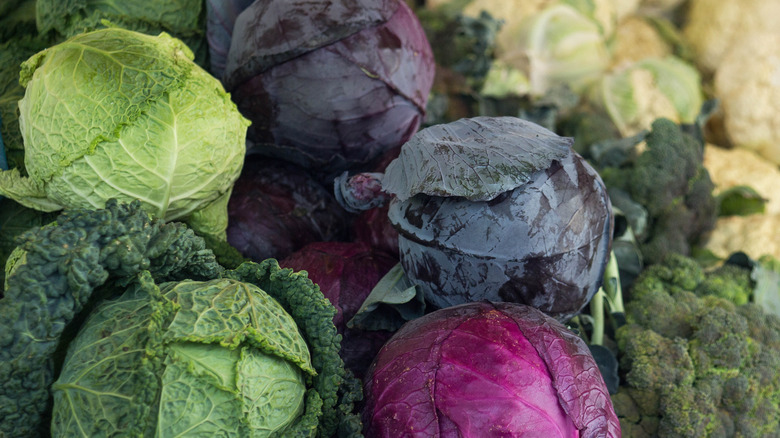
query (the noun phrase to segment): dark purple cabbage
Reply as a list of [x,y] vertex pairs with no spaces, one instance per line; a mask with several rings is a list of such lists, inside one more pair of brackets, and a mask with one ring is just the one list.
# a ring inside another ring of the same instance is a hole
[[346,240],[350,224],[350,215],[336,203],[332,193],[323,186],[304,169],[291,163],[272,158],[248,155],[242,173],[234,186],[228,205],[228,216],[227,241],[246,257],[256,261],[272,258],[281,259],[312,242]]
[[325,297],[333,304],[337,311],[333,321],[339,333],[343,335],[341,353],[346,366],[359,378],[363,376],[367,368],[381,347],[391,336],[392,332],[381,330],[370,331],[348,328],[347,323],[357,312],[373,288],[390,269],[398,263],[397,259],[381,251],[377,251],[364,243],[356,242],[316,242],[307,245],[280,261],[280,266],[298,271],[306,271],[310,279],[319,286]]
[[401,145],[417,131],[424,115],[427,98],[434,78],[434,62],[431,49],[421,24],[406,3],[401,0],[278,1],[257,0],[236,17],[226,65],[222,80],[243,114],[253,121],[247,136],[258,152],[292,161],[312,169],[338,171],[367,163],[392,148]]
[[613,225],[611,205],[604,185],[596,171],[568,145],[568,140],[529,122],[507,117],[467,119],[423,130],[404,146],[400,157],[388,167],[383,182],[384,188],[398,196],[391,201],[388,216],[399,233],[400,259],[408,277],[423,287],[427,300],[439,308],[478,300],[504,301],[531,305],[562,321],[570,319],[588,303],[600,286],[610,250]]
[[252,4],[254,0],[206,0],[206,33],[209,50],[209,57],[210,65],[209,70],[216,78],[221,78],[224,72],[230,47],[233,31],[233,27],[238,16],[241,12]]
[[370,209],[360,213],[353,222],[352,237],[354,241],[363,242],[378,250],[383,251],[397,258],[400,257],[398,238],[398,232],[390,222],[388,216],[389,204],[383,206]]
[[607,389],[597,365],[584,341],[555,320],[530,306],[511,303],[475,302],[438,310],[407,323],[382,348],[372,364],[364,381],[365,406],[363,411],[364,433],[367,438],[394,438],[402,436],[438,437],[533,436],[571,438],[620,437],[620,427]]

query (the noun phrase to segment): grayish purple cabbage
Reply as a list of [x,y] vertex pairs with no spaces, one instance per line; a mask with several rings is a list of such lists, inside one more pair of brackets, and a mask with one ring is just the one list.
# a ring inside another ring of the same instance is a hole
[[404,146],[400,157],[388,167],[382,183],[386,190],[397,195],[390,203],[388,217],[398,231],[401,262],[407,275],[423,287],[427,300],[440,308],[478,300],[515,302],[531,305],[562,321],[569,320],[587,304],[600,286],[610,250],[613,225],[611,205],[604,184],[594,169],[567,145],[571,142],[539,127],[511,116],[496,119],[482,118],[454,122],[450,126],[429,128],[422,131]]

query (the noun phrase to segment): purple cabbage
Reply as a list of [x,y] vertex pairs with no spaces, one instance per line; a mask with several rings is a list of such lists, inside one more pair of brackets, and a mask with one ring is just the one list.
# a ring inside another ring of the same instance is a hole
[[294,164],[272,158],[250,155],[246,159],[241,175],[235,184],[228,205],[228,216],[227,241],[246,257],[258,262],[268,258],[281,259],[312,242],[346,240],[350,224],[350,215],[338,205],[332,193],[322,185],[304,169]]
[[318,285],[324,296],[333,304],[337,311],[333,322],[343,339],[340,353],[347,367],[358,377],[363,377],[368,366],[384,343],[390,338],[392,332],[381,330],[371,331],[349,328],[346,324],[358,311],[366,298],[377,283],[398,262],[397,258],[376,250],[364,243],[356,242],[314,242],[289,255],[279,262],[280,266],[298,271],[306,271],[313,282]]
[[[420,127],[434,75],[434,62],[431,49],[421,24],[403,0],[317,1],[295,0],[283,1],[257,0],[236,16],[222,80],[243,114],[253,122],[247,137],[258,152],[288,160],[312,169],[338,171],[367,163],[409,139]],[[223,38],[212,37],[214,53],[224,49],[224,35],[229,25],[222,25]]]
[[571,141],[532,123],[510,117],[491,118],[479,117],[426,128],[404,145],[400,157],[389,165],[383,179],[383,188],[396,196],[390,203],[388,218],[398,231],[401,263],[410,279],[423,287],[427,300],[439,308],[480,300],[515,302],[531,305],[562,321],[568,320],[586,305],[599,288],[610,251],[613,225],[611,205],[604,185],[596,171],[570,147]]
[[233,31],[233,27],[239,14],[253,3],[254,0],[206,0],[206,34],[209,50],[210,71],[215,77],[220,78],[223,76],[231,43]]
[[530,306],[510,303],[475,302],[438,310],[405,324],[381,350],[370,367],[365,382],[364,433],[367,438],[423,437],[543,436],[548,437],[620,437],[620,426],[598,367],[584,342],[560,323]]

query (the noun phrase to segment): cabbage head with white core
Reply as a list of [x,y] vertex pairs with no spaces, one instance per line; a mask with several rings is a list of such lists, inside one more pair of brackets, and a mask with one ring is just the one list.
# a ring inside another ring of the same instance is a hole
[[0,172],[0,193],[28,207],[43,211],[56,211],[65,208],[102,208],[108,199],[115,198],[121,201],[140,200],[145,210],[155,217],[186,222],[200,234],[224,239],[227,222],[227,200],[243,164],[246,131],[250,122],[242,117],[219,81],[193,62],[193,53],[185,44],[165,33],[153,36],[114,27],[77,35],[34,55],[22,64],[20,82],[25,88],[25,95],[19,102],[19,122],[24,144],[26,176],[15,170]]

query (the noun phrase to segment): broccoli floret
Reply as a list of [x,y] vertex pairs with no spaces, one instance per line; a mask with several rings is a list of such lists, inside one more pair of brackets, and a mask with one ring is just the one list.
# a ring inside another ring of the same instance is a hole
[[638,238],[641,251],[646,264],[657,263],[670,253],[689,255],[692,247],[705,232],[713,228],[717,214],[717,203],[712,193],[714,186],[706,169],[703,165],[703,142],[684,128],[667,119],[661,118],[652,123],[652,129],[645,137],[646,149],[631,162],[619,168],[602,169],[601,173],[607,187],[623,190],[635,201],[642,205],[648,212],[649,225],[646,232]]
[[749,303],[752,294],[753,286],[750,276],[750,271],[740,266],[729,264],[725,264],[720,266],[708,274],[706,279],[697,287],[696,292],[699,295],[710,295],[720,297],[728,300],[738,305]]
[[631,288],[631,298],[626,305],[626,325],[618,329],[617,336],[622,384],[612,401],[625,431],[636,431],[637,436],[711,437],[743,436],[748,437],[780,436],[780,319],[752,302],[744,303],[734,297],[750,296],[749,269],[731,265],[705,272],[692,258],[672,253],[662,261],[645,269]]

